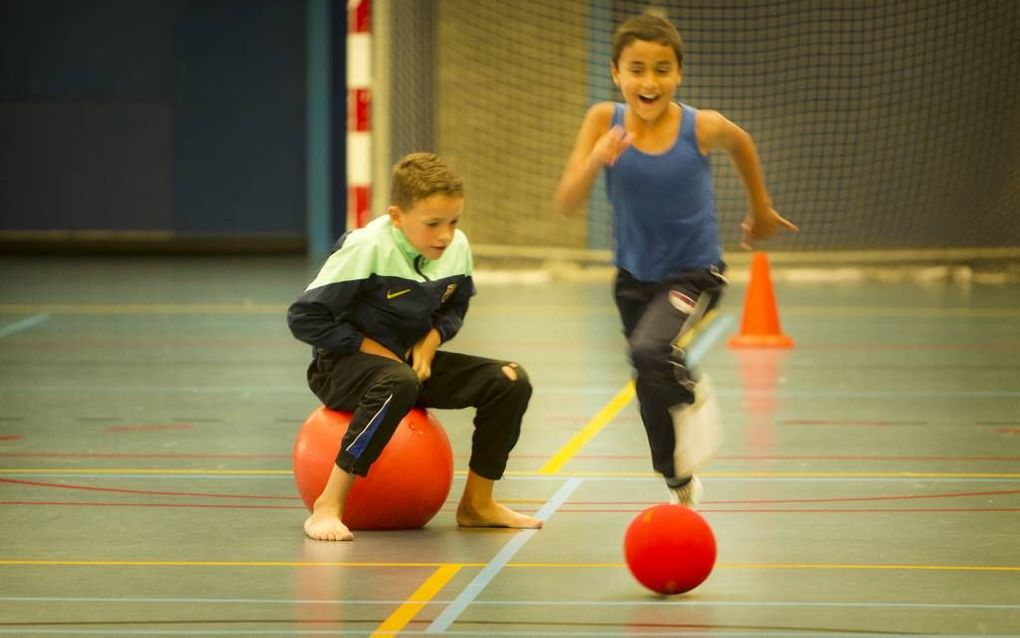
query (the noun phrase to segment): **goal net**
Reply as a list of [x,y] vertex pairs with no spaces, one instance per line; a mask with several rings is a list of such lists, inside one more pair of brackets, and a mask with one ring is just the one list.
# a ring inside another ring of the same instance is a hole
[[[653,3],[681,30],[685,50],[684,79],[676,98],[698,108],[719,110],[754,136],[776,210],[800,225],[802,232],[773,241],[771,249],[793,251],[1020,248],[1020,1],[1006,0],[905,2],[900,0],[694,0]],[[462,225],[477,247],[529,252],[603,255],[612,243],[612,220],[600,179],[582,220],[560,218],[552,208],[553,194],[586,108],[596,101],[621,99],[609,77],[611,34],[618,23],[649,8],[649,3],[620,0],[374,0],[379,12],[374,27],[386,43],[376,63],[383,68],[386,103],[375,105],[376,123],[387,131],[379,165],[388,165],[405,152],[430,149],[445,156],[466,179],[466,214]],[[727,250],[737,247],[746,206],[741,182],[723,153],[712,156],[722,243]],[[385,187],[387,176],[377,169],[376,183]]]

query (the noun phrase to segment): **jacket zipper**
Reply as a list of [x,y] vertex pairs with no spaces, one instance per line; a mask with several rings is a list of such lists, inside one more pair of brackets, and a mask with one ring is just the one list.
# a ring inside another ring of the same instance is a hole
[[426,282],[432,281],[422,272],[421,267],[421,262],[423,258],[422,254],[415,257],[413,264],[415,271],[424,278]]

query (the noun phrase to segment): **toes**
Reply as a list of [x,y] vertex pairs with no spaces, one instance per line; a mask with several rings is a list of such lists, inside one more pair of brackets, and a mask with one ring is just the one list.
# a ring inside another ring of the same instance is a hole
[[304,529],[306,536],[313,540],[328,541],[346,541],[353,540],[354,536],[352,532],[338,520],[336,521],[312,521],[310,520],[305,523]]

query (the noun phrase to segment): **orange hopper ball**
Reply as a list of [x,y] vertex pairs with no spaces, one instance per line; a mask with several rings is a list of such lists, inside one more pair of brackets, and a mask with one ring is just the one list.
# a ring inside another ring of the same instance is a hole
[[[410,411],[399,424],[380,456],[371,466],[367,476],[357,478],[344,505],[343,523],[353,530],[384,530],[420,528],[427,524],[443,506],[450,492],[453,476],[453,455],[449,440],[438,419],[425,410],[416,408]],[[298,433],[293,452],[293,471],[298,490],[309,511],[325,486],[334,464],[352,414],[320,407],[311,414]]]
[[645,587],[660,594],[668,595],[684,593],[693,589],[702,583],[712,571],[716,557],[716,545],[714,535],[707,522],[694,510],[679,505],[661,504],[647,509],[636,516],[627,528],[624,543],[624,551],[627,564],[633,576]]

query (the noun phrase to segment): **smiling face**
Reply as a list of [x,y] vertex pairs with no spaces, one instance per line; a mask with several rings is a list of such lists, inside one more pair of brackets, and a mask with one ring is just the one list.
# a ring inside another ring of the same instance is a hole
[[682,78],[682,72],[674,48],[669,45],[651,41],[636,39],[622,49],[616,63],[612,65],[611,72],[614,83],[620,90],[631,111],[641,120],[652,122],[659,119],[668,109]]
[[390,206],[388,212],[394,226],[401,230],[413,247],[427,259],[436,260],[440,258],[452,241],[463,209],[464,197],[441,194],[435,194],[416,201],[406,210],[396,206]]

